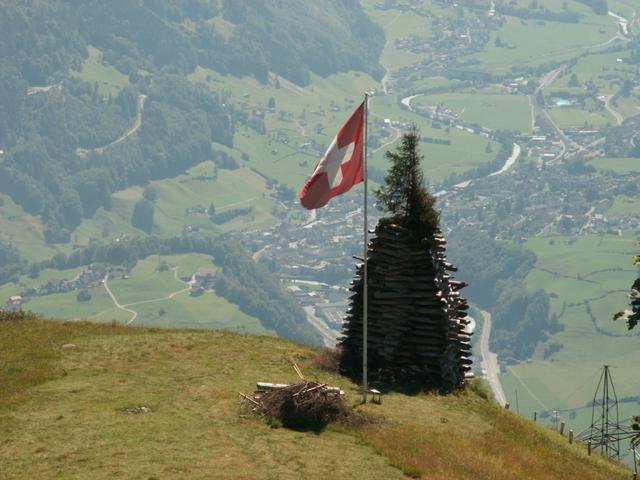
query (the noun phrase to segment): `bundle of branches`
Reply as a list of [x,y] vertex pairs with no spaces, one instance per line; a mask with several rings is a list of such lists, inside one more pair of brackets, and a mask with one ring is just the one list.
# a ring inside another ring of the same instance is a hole
[[344,403],[343,394],[339,388],[311,381],[305,381],[292,385],[274,385],[261,391],[260,387],[265,384],[259,384],[259,390],[253,398],[243,395],[243,399],[250,402],[252,412],[264,416],[270,422],[279,422],[287,428],[306,429],[315,429],[322,428],[333,421],[348,421],[353,415],[351,409]]

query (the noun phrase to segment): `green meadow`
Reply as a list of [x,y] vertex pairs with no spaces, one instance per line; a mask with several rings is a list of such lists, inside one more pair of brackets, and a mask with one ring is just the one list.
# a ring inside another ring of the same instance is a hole
[[560,128],[572,128],[588,126],[594,126],[598,127],[616,123],[613,117],[606,110],[597,108],[590,101],[591,105],[584,108],[574,107],[555,107],[548,110],[554,120]]
[[[189,227],[214,234],[234,230],[239,230],[265,227],[274,223],[273,209],[277,207],[277,203],[267,191],[265,178],[246,168],[231,170],[217,169],[211,161],[203,163],[176,177],[152,182],[151,186],[157,191],[157,199],[155,203],[154,226],[153,234],[164,236],[175,236],[181,234],[185,228]],[[124,233],[136,236],[145,234],[130,224],[135,203],[142,198],[143,189],[139,187],[133,187],[113,194],[111,210],[100,208],[93,218],[87,219],[71,234],[76,244],[87,244],[92,239],[115,239]],[[222,225],[213,224],[206,213],[187,213],[187,209],[199,206],[208,208],[212,202],[217,213],[236,208],[252,208],[251,213],[236,218]],[[218,175],[214,181],[209,178]]]
[[103,286],[99,286],[87,290],[91,295],[91,300],[86,302],[78,302],[77,297],[78,291],[73,291],[65,293],[49,295],[35,298],[25,304],[24,308],[30,310],[47,318],[53,318],[66,320],[87,319],[92,319],[97,318],[103,321],[108,321],[115,320],[123,322],[131,317],[129,313],[116,309],[113,302]]
[[527,96],[520,95],[510,95],[505,92],[488,94],[481,92],[470,91],[424,96],[415,99],[415,105],[432,105],[443,104],[448,106],[454,113],[458,114],[460,119],[470,123],[475,123],[488,128],[498,130],[517,130],[524,133],[531,133],[531,110]]
[[[188,292],[189,286],[183,278],[190,278],[200,268],[217,269],[210,256],[199,254],[183,254],[162,256],[154,255],[138,262],[126,278],[113,278],[108,280],[108,286],[119,303],[137,314],[133,323],[137,325],[183,328],[216,329],[258,334],[274,334],[262,326],[259,320],[240,311],[239,307],[210,291],[199,297],[191,297]],[[86,319],[102,322],[116,321],[126,323],[131,321],[133,313],[117,308],[103,285],[88,289],[92,299],[83,303],[77,300],[78,291],[33,298],[24,307],[45,317],[65,320]],[[28,285],[39,286],[51,278],[64,279],[74,278],[82,269],[63,271],[42,271],[39,279],[21,279],[20,284],[10,284],[0,287],[0,300],[24,290]],[[170,267],[167,271],[159,267],[165,263]]]
[[34,261],[47,259],[58,253],[69,253],[72,249],[72,245],[50,245],[46,244],[43,231],[44,229],[41,219],[25,212],[24,209],[13,202],[9,196],[0,193],[0,236],[0,240],[4,241],[13,245],[24,256]]
[[640,197],[616,196],[613,206],[606,212],[606,216],[620,216],[636,214],[640,209]]
[[106,96],[111,95],[117,95],[121,90],[129,85],[129,78],[112,66],[105,64],[102,57],[102,53],[99,49],[90,46],[88,50],[88,57],[83,63],[80,71],[71,73],[89,83],[98,85],[98,92],[102,95]]
[[401,19],[396,11],[380,13],[370,13],[383,28],[387,37],[387,44],[382,54],[381,61],[388,70],[394,71],[406,66],[417,63],[426,58],[427,54],[414,53],[396,48],[396,40],[412,35],[428,38],[432,35],[431,24],[431,19],[411,12],[402,15]]
[[[635,239],[627,233],[624,237],[610,236],[581,236],[574,242],[565,237],[530,238],[526,245],[539,257],[535,269],[525,278],[529,289],[545,288],[552,296],[551,308],[564,326],[564,330],[552,336],[546,343],[539,346],[531,360],[508,368],[501,376],[506,394],[514,406],[517,389],[521,413],[531,415],[533,411],[576,408],[584,405],[593,395],[603,364],[613,365],[618,397],[637,395],[634,369],[628,367],[636,362],[639,336],[628,333],[624,324],[612,320],[614,313],[625,308],[628,302],[627,293],[637,273],[631,264],[631,257],[638,247]],[[587,426],[589,418],[580,413],[567,424],[577,431]],[[551,344],[563,345],[560,351],[544,359],[544,350]]]
[[604,172],[611,171],[620,173],[629,172],[636,172],[640,170],[640,159],[636,158],[597,158],[589,161],[589,163],[595,167],[599,171]]
[[[498,72],[506,72],[514,65],[533,66],[554,61],[561,61],[577,56],[582,53],[600,49],[605,47],[607,42],[614,38],[617,32],[617,25],[608,17],[601,17],[587,13],[589,20],[574,24],[547,21],[525,20],[513,17],[506,17],[506,22],[499,30],[491,32],[491,37],[485,49],[472,57],[480,62],[483,68]],[[498,36],[503,44],[507,44],[508,48],[498,48],[495,44]]]

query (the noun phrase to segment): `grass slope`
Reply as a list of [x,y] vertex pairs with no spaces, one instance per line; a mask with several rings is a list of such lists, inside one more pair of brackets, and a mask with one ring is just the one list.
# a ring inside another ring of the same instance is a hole
[[522,95],[508,95],[498,91],[494,93],[478,93],[472,91],[457,93],[449,93],[427,96],[416,99],[416,105],[436,105],[441,103],[446,105],[459,115],[462,120],[493,129],[504,130],[516,130],[526,133],[531,133],[531,110],[527,98]]
[[[297,362],[308,377],[342,386],[352,404],[358,401],[357,387],[341,377],[316,371],[309,363],[317,351],[279,339],[218,332],[172,331],[102,326],[92,323],[0,322],[0,348],[3,352],[0,375],[4,393],[0,397],[0,459],[4,479],[41,478],[259,478],[363,478],[496,479],[565,479],[569,471],[577,478],[611,480],[627,478],[626,470],[595,455],[589,459],[583,446],[571,446],[558,434],[501,409],[472,390],[452,396],[391,394],[384,397],[383,405],[358,407],[381,420],[358,430],[334,425],[319,433],[273,429],[257,418],[238,418],[238,391],[250,392],[258,380],[295,381],[292,362]],[[150,405],[154,412],[135,416],[117,410],[130,405]],[[78,347],[62,349],[70,341]]]

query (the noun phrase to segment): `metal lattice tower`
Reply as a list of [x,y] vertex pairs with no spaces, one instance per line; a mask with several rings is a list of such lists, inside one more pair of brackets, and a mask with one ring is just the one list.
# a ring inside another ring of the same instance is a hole
[[583,442],[590,442],[593,449],[614,458],[620,459],[620,442],[622,439],[629,438],[629,430],[620,426],[619,415],[618,400],[609,365],[604,365],[592,403],[592,420],[591,425],[576,437]]

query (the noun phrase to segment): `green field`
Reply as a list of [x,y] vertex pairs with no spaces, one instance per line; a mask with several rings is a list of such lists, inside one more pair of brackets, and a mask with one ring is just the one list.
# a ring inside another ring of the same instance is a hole
[[[637,273],[630,263],[637,246],[635,239],[627,233],[624,237],[604,236],[581,236],[573,243],[564,237],[538,238],[529,239],[526,246],[538,255],[537,267],[525,279],[530,290],[545,288],[552,296],[552,312],[558,315],[565,328],[538,347],[531,361],[510,367],[507,373],[501,375],[505,391],[511,402],[515,405],[515,390],[517,390],[522,414],[530,415],[535,411],[574,408],[584,405],[593,395],[602,364],[613,365],[618,397],[637,395],[634,369],[627,367],[636,363],[639,337],[627,333],[625,324],[612,322],[612,315],[628,304],[627,292]],[[562,349],[548,358],[543,357],[544,349],[551,343],[562,344]],[[585,426],[586,417],[581,414],[570,423],[577,431]],[[595,318],[598,329],[608,333],[604,335],[594,328],[587,306]]]
[[[154,255],[142,261],[139,261],[135,268],[130,272],[130,279],[110,280],[109,285],[112,292],[121,304],[125,305],[157,299],[164,298],[176,292],[188,289],[188,285],[184,282],[178,279],[177,272],[171,269],[164,271],[159,270],[161,260],[159,256]],[[210,266],[211,260],[209,261],[205,266]],[[170,259],[165,260],[169,263]]]
[[116,309],[110,297],[102,286],[99,286],[88,290],[92,297],[90,301],[86,302],[80,302],[76,299],[78,292],[74,291],[66,293],[49,295],[35,298],[25,304],[25,308],[48,318],[65,319],[70,320],[95,318],[107,322],[113,320],[124,321],[131,317],[131,315]]
[[88,53],[88,57],[83,63],[80,72],[72,72],[72,74],[77,76],[83,80],[92,84],[97,84],[99,93],[104,96],[113,95],[117,95],[121,90],[129,85],[129,80],[127,76],[123,74],[113,67],[104,63],[102,57],[102,52],[95,47],[89,47]]
[[9,196],[0,193],[1,204],[0,209],[0,240],[4,241],[13,245],[24,256],[33,261],[37,261],[50,258],[58,253],[69,253],[72,249],[72,245],[50,245],[46,244],[43,232],[44,228],[41,219],[25,212],[24,209],[13,202]]
[[272,332],[265,329],[257,319],[241,312],[237,306],[230,303],[226,300],[213,294],[207,294],[196,298],[190,297],[187,292],[177,295],[174,299],[131,306],[138,314],[135,323],[139,325],[173,328],[190,328],[234,331],[246,333],[276,335]]
[[[512,65],[520,65],[533,66],[554,61],[559,61],[573,57],[585,52],[605,47],[606,43],[616,35],[617,25],[608,17],[602,17],[589,13],[586,8],[584,12],[589,20],[574,24],[555,22],[542,22],[534,20],[524,20],[513,17],[507,17],[507,21],[499,30],[491,32],[491,37],[485,50],[472,57],[481,62],[482,66],[495,72],[503,72],[509,70]],[[499,48],[494,45],[497,37],[513,48]],[[572,8],[577,5],[574,1]]]
[[387,40],[386,46],[382,54],[381,61],[384,66],[390,71],[394,71],[406,66],[419,62],[425,58],[427,54],[418,54],[398,49],[395,44],[396,40],[411,35],[428,38],[432,35],[431,24],[431,18],[418,15],[412,12],[407,12],[400,15],[400,11],[392,10],[383,11],[372,8],[378,2],[368,1],[362,1],[363,5],[368,9],[369,16],[384,29]]
[[613,205],[606,213],[607,216],[620,216],[636,214],[640,211],[640,197],[635,197],[619,196],[616,197]]
[[[587,92],[586,83],[590,81],[594,82],[599,88],[601,94],[605,94],[609,93],[614,94],[620,90],[619,79],[634,73],[635,69],[632,65],[625,63],[629,58],[630,50],[625,50],[621,52],[595,54],[582,57],[578,61],[572,68],[553,85],[554,89],[558,87],[569,89],[568,83],[574,73],[581,87],[576,91]],[[622,60],[622,64],[618,62],[618,59]]]
[[592,165],[599,171],[603,172],[610,171],[623,173],[624,172],[635,172],[640,171],[640,159],[636,158],[597,158],[588,162]]
[[[162,236],[173,236],[180,235],[186,227],[190,226],[206,232],[217,233],[233,230],[263,228],[274,223],[273,211],[276,206],[276,201],[269,197],[264,178],[246,168],[235,170],[217,170],[212,162],[204,162],[187,173],[170,179],[155,181],[150,184],[158,192],[154,218],[154,234]],[[91,239],[102,240],[106,239],[113,240],[124,233],[136,236],[144,234],[130,224],[135,203],[142,198],[143,189],[139,187],[132,187],[126,190],[114,193],[112,197],[112,207],[108,210],[101,208],[92,219],[87,219],[73,232],[72,237],[76,244],[88,244]],[[187,209],[198,206],[208,207],[213,203],[217,213],[230,209],[250,207],[254,209],[249,215],[238,217],[222,225],[216,225],[211,222],[207,214],[186,214]],[[216,180],[201,180],[196,177],[207,177],[218,174]]]
[[615,123],[615,121],[607,111],[603,109],[599,109],[592,106],[588,106],[583,109],[576,107],[554,107],[548,111],[560,128],[572,128],[589,126],[593,126],[597,127]]
[[415,100],[415,105],[432,105],[443,104],[447,106],[463,120],[469,123],[475,123],[488,128],[498,130],[517,130],[524,133],[531,133],[531,111],[527,97],[520,95],[511,95],[504,93],[487,94],[482,91],[478,92],[472,91],[463,91],[465,92],[447,93],[420,97]]

